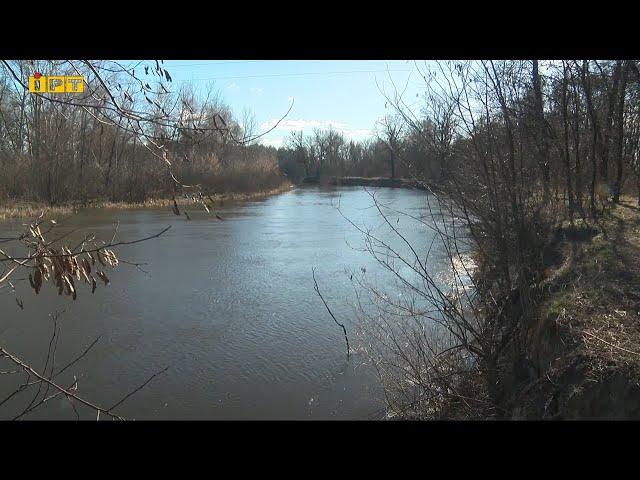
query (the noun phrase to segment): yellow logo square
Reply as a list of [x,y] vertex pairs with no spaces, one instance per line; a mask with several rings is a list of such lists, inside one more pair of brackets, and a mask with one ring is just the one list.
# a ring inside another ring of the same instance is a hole
[[65,93],[65,76],[47,76],[47,91],[50,93]]
[[33,76],[29,76],[29,92],[34,93],[46,93],[47,89],[47,77],[43,76],[37,79]]
[[82,76],[65,76],[65,92],[70,93],[83,93],[84,89],[84,80]]

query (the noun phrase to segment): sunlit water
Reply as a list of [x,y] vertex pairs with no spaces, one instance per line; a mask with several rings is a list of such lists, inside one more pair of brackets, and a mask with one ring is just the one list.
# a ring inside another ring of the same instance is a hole
[[[56,380],[68,387],[76,375],[81,395],[100,405],[112,405],[160,369],[170,368],[121,405],[116,412],[131,419],[352,419],[379,418],[384,405],[381,386],[354,338],[352,357],[347,362],[343,332],[331,319],[313,288],[312,266],[321,290],[337,318],[351,331],[355,328],[353,272],[366,275],[368,280],[391,288],[391,278],[369,254],[358,250],[363,246],[363,235],[342,216],[387,238],[402,251],[402,242],[388,231],[368,192],[358,187],[327,190],[310,187],[299,189],[261,201],[222,206],[216,211],[225,221],[217,221],[196,207],[189,208],[191,222],[164,209],[86,211],[62,221],[60,230],[75,228],[95,232],[100,239],[110,240],[115,222],[119,222],[116,240],[131,240],[150,235],[171,224],[172,228],[159,238],[116,250],[122,260],[145,263],[146,274],[125,263],[107,272],[113,283],[99,287],[93,296],[83,283],[75,302],[47,284],[36,297],[25,280],[16,282],[17,295],[24,301],[24,310],[19,309],[9,288],[0,293],[0,344],[42,369],[53,326],[48,313],[65,310],[60,317],[61,331],[54,364],[62,366],[84,350],[98,335],[103,335],[97,345],[80,361]],[[376,189],[376,196],[383,202],[416,216],[426,215],[426,193],[402,189]],[[433,232],[416,221],[400,216],[391,218],[408,240],[423,251],[429,247]],[[57,398],[25,419],[76,418],[67,399]],[[30,401],[33,393],[24,392],[0,408],[1,418],[10,418]],[[436,272],[446,268],[446,258],[437,252],[437,241],[428,264]],[[0,402],[11,391],[13,375],[0,376]],[[14,231],[21,222],[14,221],[2,223],[2,236]],[[78,406],[82,418],[95,418],[89,411]],[[10,368],[5,361],[0,361],[0,371]]]

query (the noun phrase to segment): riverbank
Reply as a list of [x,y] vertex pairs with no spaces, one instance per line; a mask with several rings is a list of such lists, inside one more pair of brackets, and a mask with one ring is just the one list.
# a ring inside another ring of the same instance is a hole
[[399,188],[426,189],[423,185],[413,180],[404,178],[367,177],[342,177],[321,175],[317,176],[306,177],[300,182],[304,185],[319,185],[342,186],[357,186],[376,187]]
[[543,294],[528,329],[525,353],[504,356],[500,378],[503,387],[507,417],[517,419],[640,419],[640,328],[640,212],[630,198],[626,198],[618,205],[611,206],[596,224],[588,227],[577,223],[574,229],[564,225],[555,250],[560,260],[542,286]]
[[[73,203],[55,206],[51,206],[38,202],[31,202],[15,200],[6,201],[0,204],[0,220],[12,218],[30,218],[38,216],[44,211],[47,215],[59,216],[64,215],[70,215],[84,209],[126,209],[171,207],[173,203],[173,198],[150,198],[142,202],[115,202],[100,200],[91,201],[85,208]],[[248,193],[234,193],[214,194],[210,196],[213,201],[214,205],[222,205],[228,202],[237,202],[257,200],[289,191],[294,187],[290,182],[284,182],[279,186],[273,189],[259,191]],[[192,201],[181,196],[176,198],[176,203],[181,206],[194,205]]]

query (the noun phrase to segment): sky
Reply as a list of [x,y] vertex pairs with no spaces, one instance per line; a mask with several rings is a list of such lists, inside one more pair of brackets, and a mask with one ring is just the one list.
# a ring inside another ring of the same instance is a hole
[[372,135],[376,122],[391,110],[375,82],[388,92],[394,91],[390,79],[401,89],[406,85],[406,98],[415,102],[420,89],[420,79],[413,61],[401,60],[237,60],[164,60],[164,66],[171,75],[174,84],[192,83],[195,88],[203,92],[211,82],[226,104],[230,106],[237,119],[241,118],[243,111],[247,109],[253,113],[258,133],[269,130],[287,111],[293,98],[294,104],[292,110],[277,128],[260,139],[263,144],[280,147],[293,130],[302,130],[307,134],[315,128],[334,128],[350,139],[361,140]]

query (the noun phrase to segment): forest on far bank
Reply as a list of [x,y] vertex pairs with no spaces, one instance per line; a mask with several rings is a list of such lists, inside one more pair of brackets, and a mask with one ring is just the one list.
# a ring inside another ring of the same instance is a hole
[[[88,84],[85,94],[57,96],[31,95],[23,81],[35,71],[55,71],[61,75],[73,74],[78,67],[71,62],[22,60],[3,62],[0,66],[0,200],[23,200],[58,205],[70,202],[86,203],[96,200],[119,202],[142,202],[149,198],[168,198],[184,186],[196,185],[212,193],[247,193],[270,190],[280,186],[285,181],[277,165],[275,149],[261,145],[252,138],[256,136],[254,117],[245,111],[238,120],[219,94],[210,89],[201,99],[190,85],[172,88],[170,74],[158,61],[153,69],[147,65],[128,70],[116,62],[79,62],[87,71]],[[115,102],[109,107],[104,104],[111,97]]]
[[[140,203],[153,198],[170,198],[187,186],[195,186],[207,194],[250,193],[274,190],[288,182],[296,182],[307,176],[321,174],[364,176],[407,176],[403,162],[426,153],[417,148],[411,151],[405,145],[420,143],[405,137],[399,117],[390,115],[377,124],[374,137],[360,142],[351,141],[336,130],[316,130],[308,138],[295,131],[280,149],[262,144],[253,114],[248,111],[234,112],[211,84],[201,95],[190,85],[172,86],[170,74],[156,61],[157,68],[142,66],[130,70],[116,62],[79,62],[32,60],[3,61],[0,67],[0,201],[21,201],[42,203],[52,206],[73,203],[84,205],[97,201]],[[29,93],[24,80],[35,71],[55,71],[60,74],[74,74],[79,67],[85,67],[89,80],[85,94],[57,96]],[[397,151],[402,147],[402,162]]]

